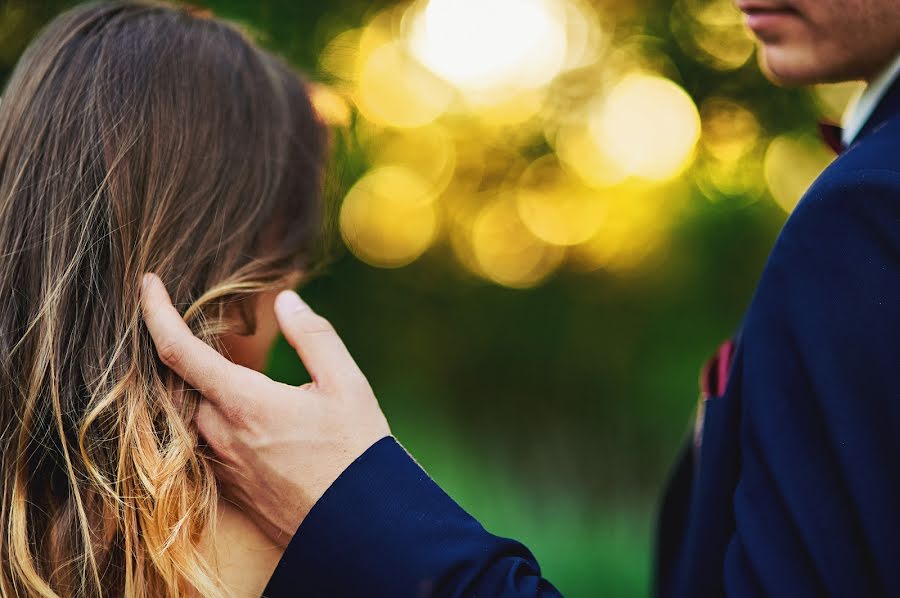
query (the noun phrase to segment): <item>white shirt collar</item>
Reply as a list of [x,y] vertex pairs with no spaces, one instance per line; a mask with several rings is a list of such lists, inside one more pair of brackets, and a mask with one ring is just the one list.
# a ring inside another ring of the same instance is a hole
[[849,146],[863,128],[894,81],[900,74],[900,53],[892,62],[874,79],[866,86],[861,95],[849,104],[843,118],[842,144]]

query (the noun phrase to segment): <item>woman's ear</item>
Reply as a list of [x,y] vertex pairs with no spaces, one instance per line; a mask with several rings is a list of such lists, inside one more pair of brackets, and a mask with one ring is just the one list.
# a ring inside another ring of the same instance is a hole
[[264,370],[273,344],[277,338],[279,330],[274,310],[274,304],[275,298],[282,289],[279,288],[254,295],[251,300],[245,301],[239,309],[246,310],[251,319],[245,321],[253,323],[253,329],[246,334],[233,333],[223,336],[221,340],[224,355],[237,364],[259,371]]

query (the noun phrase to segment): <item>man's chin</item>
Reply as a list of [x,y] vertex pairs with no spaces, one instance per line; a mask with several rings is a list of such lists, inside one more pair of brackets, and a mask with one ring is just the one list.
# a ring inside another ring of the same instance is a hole
[[793,87],[824,83],[833,83],[864,78],[861,74],[856,72],[850,65],[842,65],[832,64],[818,56],[813,52],[779,46],[761,46],[759,54],[760,68],[769,80],[778,85],[788,87]]
[[776,47],[762,46],[759,53],[759,59],[761,70],[770,81],[778,85],[789,87],[802,86],[820,82],[821,74],[816,67],[789,50]]

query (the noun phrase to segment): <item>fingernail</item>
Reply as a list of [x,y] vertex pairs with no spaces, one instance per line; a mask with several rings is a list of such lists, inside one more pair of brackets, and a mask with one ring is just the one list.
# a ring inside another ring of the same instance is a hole
[[151,279],[152,275],[151,273],[146,273],[142,275],[141,284],[141,289],[142,291],[146,290],[147,287]]
[[297,312],[310,309],[308,305],[301,299],[297,293],[291,290],[284,290],[276,297],[276,308],[286,314]]

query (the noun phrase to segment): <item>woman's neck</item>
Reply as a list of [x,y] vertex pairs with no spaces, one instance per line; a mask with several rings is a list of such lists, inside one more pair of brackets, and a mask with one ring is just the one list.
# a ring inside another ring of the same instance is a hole
[[285,548],[273,542],[235,505],[220,498],[218,506],[218,520],[213,536],[208,539],[206,545],[208,557],[217,569],[225,586],[230,590],[235,597],[249,597],[258,598],[262,594]]

